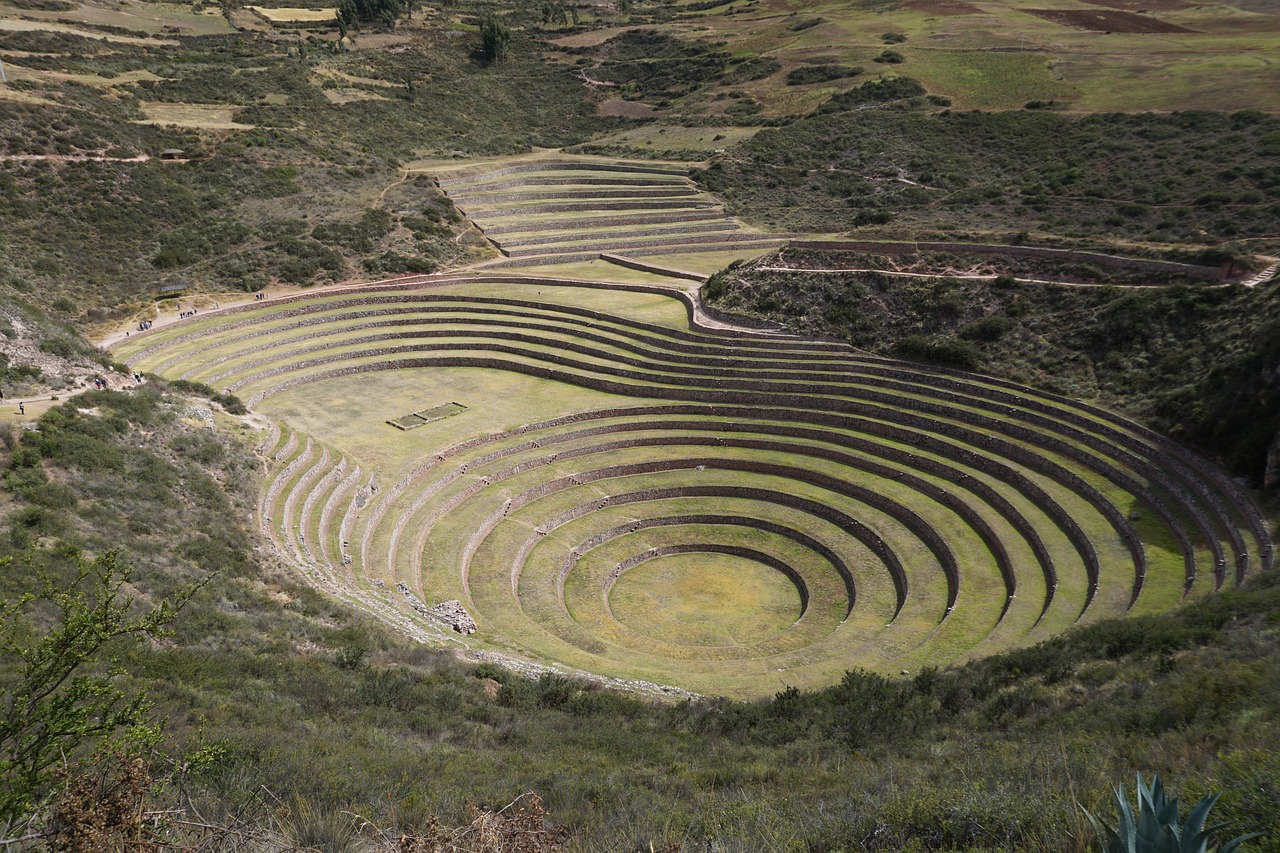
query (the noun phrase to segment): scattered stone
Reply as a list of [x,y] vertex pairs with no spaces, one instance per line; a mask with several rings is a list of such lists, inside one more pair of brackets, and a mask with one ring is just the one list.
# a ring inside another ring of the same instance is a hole
[[418,599],[407,584],[399,582],[396,587],[408,601],[414,610],[420,614],[446,624],[457,633],[467,635],[474,634],[477,629],[476,623],[458,600],[445,601],[429,608]]

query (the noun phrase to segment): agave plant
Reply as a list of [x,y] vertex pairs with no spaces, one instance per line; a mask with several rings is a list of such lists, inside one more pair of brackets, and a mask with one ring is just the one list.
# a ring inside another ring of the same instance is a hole
[[[1114,791],[1120,820],[1114,828],[1105,824],[1085,809],[1086,815],[1098,834],[1104,853],[1208,853],[1211,839],[1224,825],[1205,828],[1205,820],[1221,794],[1209,794],[1198,802],[1183,825],[1179,825],[1179,806],[1177,798],[1168,798],[1158,772],[1149,787],[1145,784],[1141,775],[1137,777],[1138,809],[1136,815],[1122,786],[1117,786]],[[1235,853],[1241,844],[1260,834],[1255,833],[1234,838],[1216,849],[1216,853]]]

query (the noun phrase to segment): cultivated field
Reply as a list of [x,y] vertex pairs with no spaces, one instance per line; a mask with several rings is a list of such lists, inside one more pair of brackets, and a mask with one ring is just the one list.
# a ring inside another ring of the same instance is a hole
[[[780,247],[788,235],[761,233],[728,216],[717,198],[699,190],[687,176],[687,167],[671,163],[619,161],[603,158],[538,155],[439,172],[438,184],[453,202],[505,256],[492,267],[523,267],[574,264],[602,259],[622,264],[641,258],[640,266],[651,264],[709,274],[727,264],[716,258],[708,265],[700,255],[723,253],[746,258]],[[682,257],[693,257],[693,264],[681,264]]]
[[[1255,505],[1207,461],[1112,413],[995,379],[855,354],[844,345],[691,325],[691,305],[673,289],[564,280],[494,271],[286,299],[186,321],[132,337],[116,354],[135,368],[231,390],[279,425],[261,444],[271,472],[260,504],[263,528],[316,585],[421,639],[545,665],[735,696],[767,695],[786,685],[828,684],[852,666],[910,671],[1041,640],[1085,619],[1161,608],[1240,579],[1271,560],[1271,544]],[[448,415],[405,430],[386,422],[451,404]],[[457,611],[433,615],[431,608],[453,599],[475,620],[475,634]]]

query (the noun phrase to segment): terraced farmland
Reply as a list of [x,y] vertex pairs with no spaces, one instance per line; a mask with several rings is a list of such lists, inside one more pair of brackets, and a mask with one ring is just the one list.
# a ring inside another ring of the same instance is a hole
[[441,189],[478,226],[505,257],[492,266],[513,267],[574,263],[599,259],[602,255],[614,258],[653,258],[665,263],[678,263],[680,257],[719,252],[737,252],[745,257],[779,247],[788,235],[757,233],[726,214],[718,200],[697,188],[682,167],[664,163],[640,163],[558,155],[554,158],[536,157],[489,167],[466,167],[437,177]]
[[[279,424],[263,444],[270,471],[261,506],[262,524],[282,552],[322,588],[421,638],[598,674],[742,696],[832,681],[852,666],[912,670],[1043,639],[1083,619],[1159,608],[1239,579],[1272,559],[1265,527],[1251,499],[1206,461],[1118,415],[999,380],[855,354],[844,345],[698,327],[689,297],[648,287],[609,289],[588,283],[497,273],[433,278],[251,305],[134,336],[117,353],[138,369],[230,389]],[[466,409],[405,431],[386,421],[448,403]],[[453,599],[476,621],[474,636],[455,616],[430,610]]]

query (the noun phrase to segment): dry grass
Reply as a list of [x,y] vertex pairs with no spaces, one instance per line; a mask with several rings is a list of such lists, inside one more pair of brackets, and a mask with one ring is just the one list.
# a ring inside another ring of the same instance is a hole
[[160,102],[143,102],[140,106],[146,118],[141,123],[193,128],[237,130],[252,129],[253,125],[241,123],[233,120],[237,108],[233,106],[159,103]]
[[318,9],[295,7],[275,7],[247,6],[246,8],[273,23],[328,23],[336,20],[338,10],[334,8],[326,8]]
[[103,40],[123,44],[157,46],[177,46],[179,42],[169,39],[136,37],[85,29],[55,21],[33,20],[9,18],[0,18],[0,30],[35,32],[44,31],[74,35],[93,40]]

